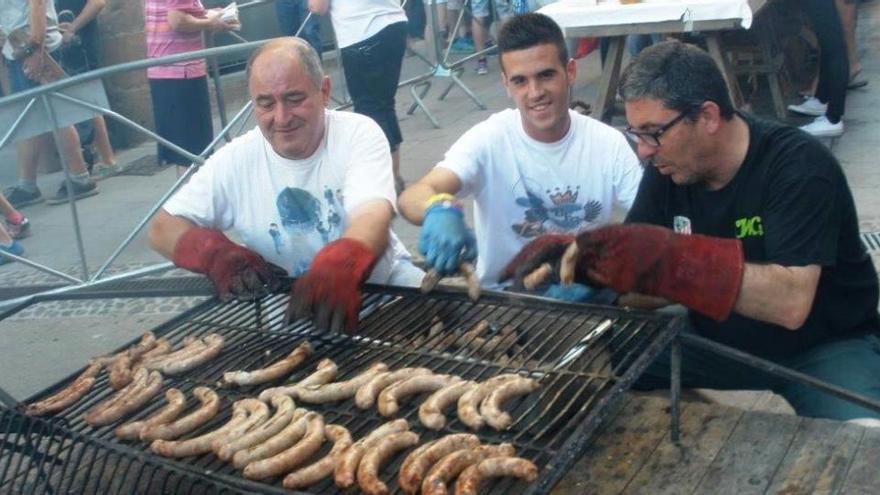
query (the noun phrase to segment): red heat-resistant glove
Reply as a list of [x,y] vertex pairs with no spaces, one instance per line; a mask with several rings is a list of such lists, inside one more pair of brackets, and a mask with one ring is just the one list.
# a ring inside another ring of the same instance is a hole
[[580,252],[576,272],[622,293],[635,292],[669,299],[718,321],[727,319],[737,300],[745,266],[741,241],[706,236],[677,234],[668,229],[651,225],[632,224],[609,226],[578,234],[577,241]]
[[299,318],[312,317],[317,328],[337,332],[343,330],[351,334],[356,330],[361,302],[361,287],[369,276],[378,258],[368,246],[356,240],[348,238],[342,238],[328,244],[317,253],[308,270],[295,284],[291,292],[291,297],[287,312],[288,322],[295,316]]
[[513,278],[513,286],[517,289],[523,289],[523,279],[544,263],[549,263],[555,268],[554,273],[558,271],[558,264],[563,254],[569,245],[576,240],[573,235],[559,234],[548,234],[539,237],[526,244],[514,258],[506,265],[500,277],[499,282],[503,282],[508,279]]
[[221,300],[225,301],[233,297],[241,299],[251,299],[262,296],[269,291],[277,289],[279,282],[269,264],[260,256],[254,252],[229,240],[223,233],[215,229],[195,227],[186,231],[178,240],[175,246],[172,259],[175,265],[188,270],[206,275],[212,282]]

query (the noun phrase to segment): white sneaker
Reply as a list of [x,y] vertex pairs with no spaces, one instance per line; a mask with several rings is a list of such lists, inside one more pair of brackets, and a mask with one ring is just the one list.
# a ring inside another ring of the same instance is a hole
[[841,120],[836,124],[829,121],[826,116],[823,115],[818,117],[811,123],[800,127],[800,129],[816,137],[837,137],[842,135],[845,129],[843,121]]
[[788,109],[793,112],[810,116],[821,116],[825,114],[827,109],[827,104],[823,103],[814,96],[805,97],[805,101],[798,105],[788,105]]

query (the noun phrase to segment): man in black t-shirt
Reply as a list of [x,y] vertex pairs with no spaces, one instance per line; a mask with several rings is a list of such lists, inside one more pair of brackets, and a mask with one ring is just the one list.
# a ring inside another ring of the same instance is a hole
[[[646,49],[625,71],[620,87],[629,123],[626,133],[636,144],[639,158],[648,163],[636,199],[624,225],[605,227],[579,235],[576,279],[602,283],[624,294],[619,303],[644,308],[680,303],[689,309],[689,331],[771,360],[877,400],[880,396],[880,328],[878,321],[878,278],[869,256],[860,241],[855,205],[843,172],[834,156],[816,139],[797,129],[763,121],[735,111],[719,69],[705,51],[673,40]],[[880,414],[800,385],[772,378],[754,369],[696,349],[683,350],[683,386],[728,389],[771,389],[783,395],[800,415],[840,419],[880,418]],[[660,360],[640,379],[640,386],[650,388],[668,385],[668,360]],[[516,272],[521,275],[546,259],[546,252],[530,253]]]

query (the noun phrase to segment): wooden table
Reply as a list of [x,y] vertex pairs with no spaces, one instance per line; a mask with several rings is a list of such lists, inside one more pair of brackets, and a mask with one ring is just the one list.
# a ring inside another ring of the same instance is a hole
[[669,439],[669,401],[665,398],[631,394],[600,430],[587,452],[552,491],[553,495],[616,494],[620,493],[741,495],[770,493],[797,494],[839,494],[866,495],[880,493],[880,430],[840,422],[761,412],[752,412],[714,404],[683,402],[680,445],[673,444]]
[[[699,20],[686,23],[681,21],[645,22],[564,27],[564,35],[569,38],[592,37],[602,37],[610,39],[597,94],[593,104],[593,115],[605,121],[613,103],[619,80],[626,36],[630,34],[679,33],[698,31],[704,34],[709,53],[720,67],[727,83],[733,103],[738,107],[743,105],[743,97],[732,68],[723,54],[721,36],[722,31],[741,29],[742,18]],[[769,0],[749,0],[749,6],[755,16],[763,9]],[[620,8],[628,8],[624,4]]]

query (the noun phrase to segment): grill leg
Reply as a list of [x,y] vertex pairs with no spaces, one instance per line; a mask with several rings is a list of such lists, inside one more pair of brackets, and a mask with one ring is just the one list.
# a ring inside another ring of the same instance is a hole
[[671,441],[676,444],[679,444],[680,428],[680,405],[681,383],[681,344],[679,339],[675,338],[671,344],[671,379],[670,391],[671,395],[670,399],[671,433]]

